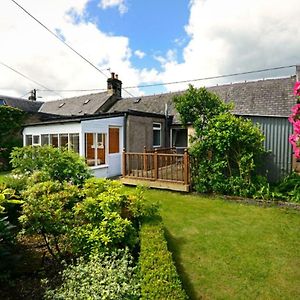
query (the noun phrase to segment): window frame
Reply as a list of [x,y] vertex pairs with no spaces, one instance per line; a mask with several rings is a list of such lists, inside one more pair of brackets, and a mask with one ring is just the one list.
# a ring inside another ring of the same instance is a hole
[[[152,144],[153,148],[156,148],[161,147],[162,141],[162,133],[161,128],[162,130],[162,124],[157,122],[153,122],[153,127],[152,125],[153,131],[152,129],[153,135],[153,139]],[[154,142],[154,132],[159,132],[159,145],[155,145]],[[154,125],[159,125],[157,126]]]

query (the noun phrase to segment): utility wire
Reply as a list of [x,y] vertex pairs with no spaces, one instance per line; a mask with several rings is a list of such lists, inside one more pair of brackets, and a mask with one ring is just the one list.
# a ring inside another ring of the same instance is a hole
[[241,75],[245,75],[249,74],[258,73],[283,69],[294,67],[297,65],[290,65],[288,66],[284,66],[269,68],[243,72],[227,74],[214,76],[186,80],[169,82],[162,83],[150,84],[134,86],[130,86],[126,87],[127,89],[134,88],[140,88],[157,86],[184,83],[200,81],[223,78],[236,76]]
[[[149,84],[133,86],[129,86],[125,87],[126,89],[139,88],[144,88],[158,86],[162,86],[167,85],[184,83],[200,81],[230,77],[241,75],[244,75],[258,73],[283,69],[294,67],[297,65],[295,63],[294,65],[282,66],[270,68],[255,70],[247,71],[243,72],[235,73],[205,77],[201,78],[184,80],[180,81],[176,81],[161,83]],[[60,90],[56,90],[54,91],[63,92],[78,92],[99,91],[105,91],[105,89],[100,89],[94,88],[96,89],[80,89]],[[42,91],[49,91],[47,90],[39,90]]]
[[[28,15],[33,19],[40,25],[56,38],[60,41],[72,51],[80,57],[87,63],[103,75],[107,78],[109,77],[100,69],[91,62],[76,50],[55,33],[51,30],[49,28],[36,18],[28,11],[17,2],[14,0],[10,0],[15,4]],[[124,89],[123,89],[126,93],[133,97],[135,96],[133,95]]]
[[[47,88],[47,87],[40,83],[36,81],[24,74],[10,66],[0,61],[0,63],[3,67],[4,66],[14,72],[30,81],[42,87],[47,91],[51,91],[55,93],[56,93],[56,91],[52,89]],[[57,94],[58,95],[61,97],[61,95]]]

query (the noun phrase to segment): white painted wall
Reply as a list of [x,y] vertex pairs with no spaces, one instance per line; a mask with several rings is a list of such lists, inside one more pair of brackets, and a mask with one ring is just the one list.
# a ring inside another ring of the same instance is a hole
[[[69,123],[48,124],[32,126],[25,127],[23,131],[23,143],[25,146],[25,136],[28,135],[54,134],[67,133],[79,133],[79,152],[81,156],[85,157],[85,133],[102,133],[106,134],[106,152],[107,164],[95,167],[91,167],[93,174],[97,177],[109,177],[116,176],[121,174],[122,161],[123,137],[123,127],[124,117],[113,117],[115,118],[110,118],[91,120],[87,120],[79,122]],[[119,153],[110,154],[108,153],[109,147],[109,127],[120,127],[119,144],[120,146]]]

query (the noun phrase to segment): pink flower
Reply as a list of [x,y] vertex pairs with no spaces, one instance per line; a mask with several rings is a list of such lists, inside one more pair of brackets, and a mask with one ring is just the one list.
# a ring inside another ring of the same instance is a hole
[[[293,115],[296,115],[300,113],[300,104],[297,104],[293,106],[291,110],[293,113]],[[300,90],[300,85],[299,88]]]
[[296,148],[294,152],[296,153],[294,153],[296,158],[299,159],[300,157],[300,148]]
[[294,121],[293,125],[294,131],[296,134],[300,135],[300,120],[295,120],[297,121]]
[[300,96],[300,82],[298,81],[297,81],[294,86],[294,95],[296,96]]

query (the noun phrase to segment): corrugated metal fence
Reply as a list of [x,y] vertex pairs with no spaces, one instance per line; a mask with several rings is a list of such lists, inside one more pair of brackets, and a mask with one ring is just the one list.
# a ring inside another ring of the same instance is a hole
[[287,117],[274,117],[252,116],[247,116],[247,118],[251,119],[254,123],[258,123],[262,130],[265,136],[264,146],[266,150],[271,151],[266,160],[266,167],[268,171],[268,176],[270,181],[276,181],[291,172],[292,164],[292,151],[290,143],[288,141],[289,136],[292,132],[292,125],[288,121]]

